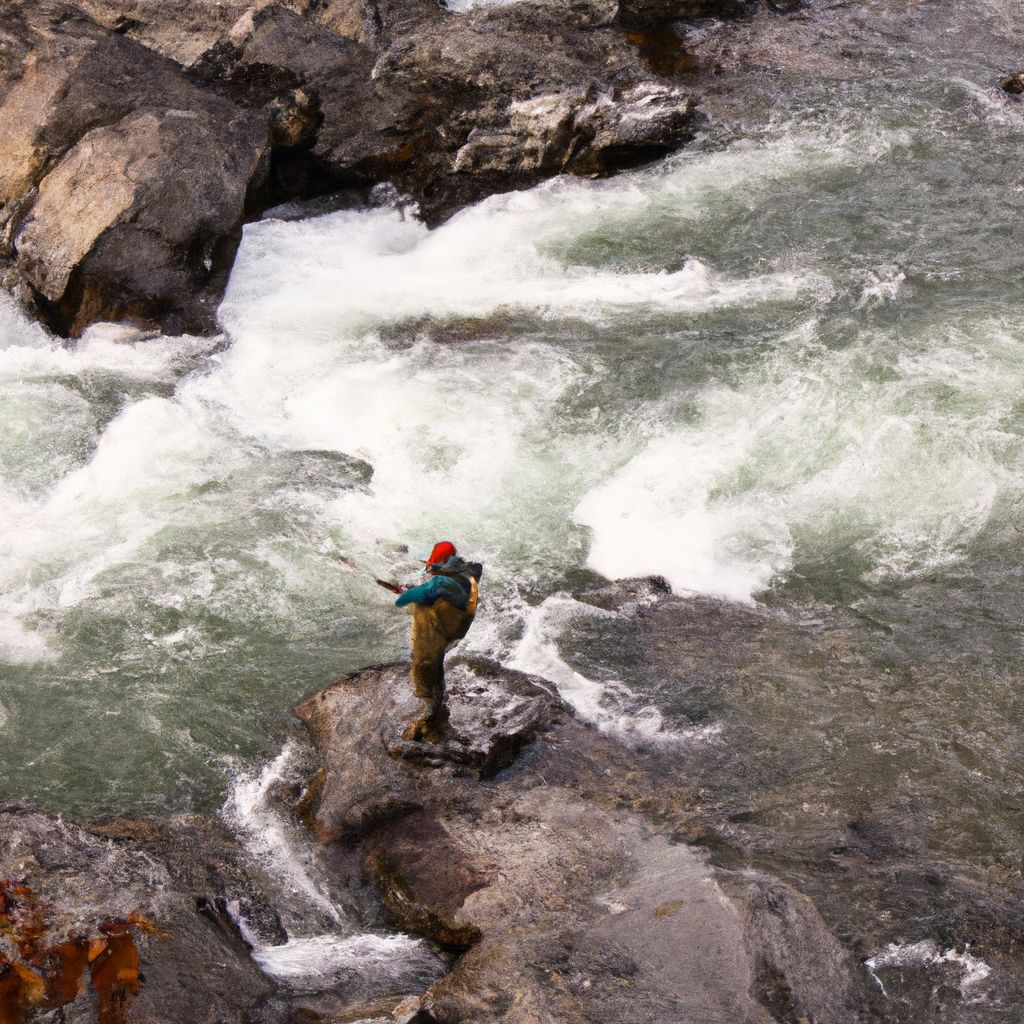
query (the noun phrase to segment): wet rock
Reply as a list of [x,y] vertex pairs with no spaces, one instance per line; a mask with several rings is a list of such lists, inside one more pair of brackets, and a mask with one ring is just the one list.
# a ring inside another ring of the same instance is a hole
[[[469,729],[477,718],[481,748],[519,729],[524,740],[495,775],[466,765],[455,739],[417,758],[389,741],[418,710],[402,665],[365,669],[300,705],[319,752],[320,771],[303,804],[304,813],[342,873],[358,872],[374,885],[393,923],[464,952],[451,972],[409,1010],[425,1021],[650,1022],[689,1020],[739,1022],[810,1019],[829,1023],[856,1020],[860,994],[847,955],[825,927],[810,901],[780,881],[757,873],[716,871],[701,854],[668,838],[693,814],[692,794],[667,759],[637,753],[578,721],[542,682],[478,662],[456,662],[450,667],[453,734]],[[529,718],[522,703],[536,705]]]
[[95,319],[127,320],[172,331],[208,332],[238,243],[248,190],[259,173],[268,138],[267,121],[191,84],[170,61],[115,33],[106,33],[70,8],[56,10],[52,21],[26,21],[24,8],[4,17],[1,25],[25,43],[26,51],[17,78],[0,106],[0,132],[9,143],[0,157],[0,219],[6,252],[45,319],[61,333],[76,334]]
[[509,104],[501,116],[492,112],[489,127],[475,129],[456,156],[454,166],[456,173],[495,171],[522,174],[544,171],[567,170],[577,174],[598,175],[632,164],[649,161],[672,150],[693,135],[693,103],[687,95],[675,88],[652,83],[624,90],[618,97],[607,94],[594,95],[578,90],[549,94]]
[[491,776],[504,767],[545,728],[567,711],[542,681],[515,673],[502,673],[488,661],[451,660],[446,669],[446,681],[451,718],[447,741],[442,744],[409,743],[401,739],[402,728],[421,714],[421,703],[412,693],[406,664],[361,670],[297,706],[296,713],[308,726],[320,751],[324,767],[321,779],[307,801],[316,799],[315,828],[322,841],[356,840],[369,830],[417,808],[425,776],[409,766],[444,766],[448,771],[480,777]]
[[[690,139],[696,117],[691,96],[663,82],[620,24],[615,0],[532,0],[455,15],[434,1],[355,0],[258,2],[194,0],[16,0],[0,16],[0,30],[9,41],[0,60],[0,128],[8,144],[0,158],[0,256],[9,259],[2,277],[58,331],[74,335],[96,319],[121,319],[171,332],[208,332],[239,240],[242,220],[272,206],[389,183],[413,201],[430,224],[492,192],[524,187],[556,173],[607,174],[669,153]],[[190,167],[187,188],[178,171]]]
[[1012,95],[1024,95],[1024,71],[1007,76],[1001,81],[1000,86],[1004,91]]
[[635,25],[676,21],[687,19],[715,17],[734,17],[748,13],[757,6],[756,0],[620,0],[620,17],[626,24]]
[[[259,165],[265,142],[263,126],[244,116],[226,122],[197,111],[139,111],[110,126],[95,129],[83,137],[40,183],[36,199],[13,241],[18,263],[26,277],[73,336],[100,318],[148,324],[157,320],[166,331],[202,333],[210,329],[241,230],[246,193]],[[211,136],[219,137],[218,148],[210,149]],[[187,181],[181,177],[181,167],[188,167]]]
[[[157,826],[147,842],[129,837],[146,830],[143,824],[90,832],[28,807],[0,807],[0,877],[13,881],[40,910],[41,924],[34,960],[32,950],[12,948],[10,931],[0,956],[38,972],[49,991],[51,1006],[63,1005],[66,1019],[92,1019],[98,1002],[100,1021],[115,1024],[121,1011],[130,1011],[129,1019],[201,1022],[240,1021],[272,988],[241,947],[197,912],[195,901],[214,881],[223,895],[235,895],[231,876],[238,880],[236,864],[218,859],[227,842],[214,826]],[[137,957],[137,977],[128,988],[107,981],[93,968],[90,984],[72,983],[69,958],[59,961],[44,951],[67,949],[84,942],[88,963],[99,963],[102,955],[124,982]],[[174,857],[156,853],[170,843],[168,833],[173,833]],[[47,1001],[29,999],[26,1009],[45,1009]],[[202,859],[194,863],[187,854],[190,848],[202,848]],[[6,973],[0,967],[0,985]]]

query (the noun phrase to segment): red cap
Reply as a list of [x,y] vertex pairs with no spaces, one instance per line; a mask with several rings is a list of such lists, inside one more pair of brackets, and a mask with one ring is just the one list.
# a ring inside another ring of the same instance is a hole
[[443,541],[435,544],[428,558],[424,563],[427,567],[437,564],[442,563],[457,553],[455,545],[448,541]]

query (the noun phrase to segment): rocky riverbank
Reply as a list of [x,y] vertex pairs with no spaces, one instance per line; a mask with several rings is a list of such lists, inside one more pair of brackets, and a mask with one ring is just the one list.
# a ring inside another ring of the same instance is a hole
[[273,206],[332,194],[335,204],[366,202],[374,186],[386,186],[384,196],[405,195],[431,224],[488,194],[527,186],[553,174],[603,175],[668,154],[691,138],[697,121],[692,72],[677,25],[684,18],[741,13],[753,6],[741,0],[580,0],[570,3],[534,0],[455,13],[433,0],[332,0],[127,2],[123,0],[15,0],[0,15],[0,247],[6,284],[55,331],[75,336],[96,320],[123,320],[173,333],[210,331],[245,221]]
[[[718,751],[679,738],[636,745],[580,719],[549,681],[478,659],[454,658],[449,668],[451,731],[443,744],[409,743],[400,734],[418,710],[403,663],[364,669],[311,696],[295,709],[306,729],[289,741],[288,769],[268,773],[247,819],[229,814],[233,827],[197,816],[164,821],[125,818],[79,827],[25,805],[0,808],[0,1021],[20,1024],[61,1008],[64,1020],[299,1023],[312,1021],[497,1022],[833,1022],[969,1020],[980,999],[996,1021],[1013,1012],[1023,990],[1019,879],[947,857],[926,839],[919,820],[879,791],[852,821],[838,818],[827,768],[806,776],[808,822],[774,824],[769,808],[779,799],[791,817],[793,797],[772,796],[786,755],[784,730],[774,730],[775,754],[766,762],[759,737],[740,721],[730,723],[735,745]],[[872,650],[851,647],[855,626],[838,618],[805,624],[721,602],[673,596],[657,579],[622,583],[582,594],[577,605],[597,611],[602,633],[634,665],[633,685],[669,687],[691,711],[739,686],[760,700],[780,676],[797,692],[806,673],[850,680],[877,671]],[[724,800],[735,756],[751,812],[739,813]],[[574,633],[582,651],[593,647],[586,615]]]
[[[683,840],[702,829],[691,789],[669,763],[635,752],[576,718],[545,681],[505,670],[490,662],[462,660],[451,668],[452,738],[441,746],[403,743],[400,728],[415,712],[403,664],[363,670],[311,698],[297,709],[313,738],[305,787],[280,787],[276,799],[308,824],[318,840],[317,857],[340,890],[356,894],[366,928],[398,928],[434,944],[436,969],[358,978],[327,975],[297,986],[256,968],[289,947],[259,867],[218,823],[194,819],[160,823],[123,819],[83,829],[26,807],[4,807],[0,827],[0,873],[16,888],[3,909],[5,1021],[63,1006],[64,1020],[189,1021],[538,1021],[795,1021],[838,1022],[862,1019],[865,980],[804,895],[757,870],[718,870]],[[113,933],[132,945],[129,967],[108,984],[96,966]],[[28,902],[39,911],[30,927],[24,910]],[[59,951],[82,950],[74,960]]]

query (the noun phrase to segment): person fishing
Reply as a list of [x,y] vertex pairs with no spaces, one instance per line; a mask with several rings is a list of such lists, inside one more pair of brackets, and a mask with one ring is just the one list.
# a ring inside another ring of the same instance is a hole
[[482,564],[463,561],[450,541],[436,543],[424,564],[428,578],[424,583],[402,591],[396,599],[396,607],[412,606],[412,625],[411,636],[412,656],[411,679],[415,695],[425,702],[423,715],[404,730],[403,739],[439,741],[449,718],[449,711],[445,702],[444,657],[451,645],[465,637],[474,619],[478,600],[478,586],[483,570]]

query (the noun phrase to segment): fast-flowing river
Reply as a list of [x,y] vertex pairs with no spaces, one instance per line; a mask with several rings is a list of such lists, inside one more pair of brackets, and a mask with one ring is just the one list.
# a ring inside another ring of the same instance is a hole
[[[608,181],[558,180],[528,192],[494,197],[430,232],[408,211],[389,207],[249,225],[221,312],[222,339],[148,338],[103,325],[70,348],[0,305],[0,796],[27,797],[67,814],[220,807],[232,780],[277,755],[293,701],[347,671],[404,655],[407,623],[371,576],[410,578],[434,540],[449,538],[486,565],[484,608],[469,641],[474,649],[556,677],[584,713],[609,726],[676,732],[710,748],[709,797],[801,829],[818,778],[834,814],[850,814],[872,794],[910,777],[915,812],[939,824],[935,846],[981,866],[1013,865],[1021,857],[1021,713],[1024,508],[1024,295],[1021,252],[1024,110],[992,87],[1023,55],[1008,5],[950,4],[848,15],[830,52],[805,54],[808,72],[764,79],[682,155]],[[890,683],[773,680],[770,699],[695,709],[634,679],[617,643],[574,653],[573,595],[610,577],[663,575],[676,591],[718,596],[804,622],[839,611],[866,623],[863,644],[882,644],[898,670]],[[600,662],[651,706],[637,710],[595,681]],[[810,774],[790,771],[797,750],[832,750]],[[745,748],[760,771],[743,775]]]

